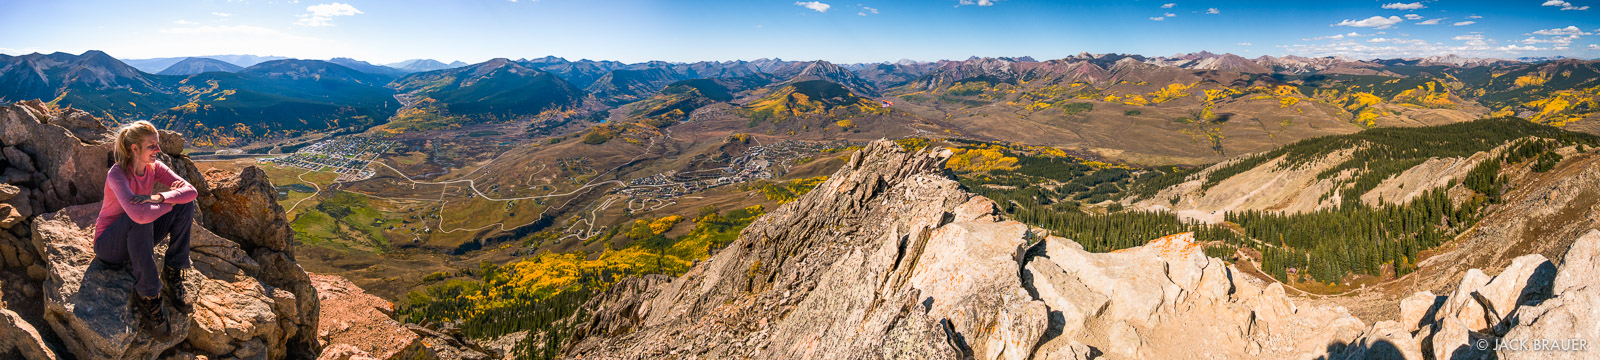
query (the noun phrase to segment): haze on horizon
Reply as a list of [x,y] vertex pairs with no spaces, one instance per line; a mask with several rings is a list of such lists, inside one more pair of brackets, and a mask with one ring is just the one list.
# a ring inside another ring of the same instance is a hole
[[241,54],[317,59],[348,57],[380,64],[418,58],[479,62],[492,58],[533,58],[547,56],[630,62],[658,60],[680,62],[774,58],[852,63],[916,60],[964,59],[973,56],[1031,56],[1042,61],[1081,53],[1127,53],[1155,56],[1204,51],[1254,57],[1263,55],[1344,56],[1362,59],[1457,55],[1471,57],[1600,57],[1600,17],[1591,12],[1594,0],[1525,0],[1483,3],[1396,0],[1325,3],[1278,3],[1164,0],[1074,4],[1033,0],[857,1],[705,1],[701,2],[536,0],[390,1],[352,0],[238,0],[122,2],[99,0],[67,0],[50,2],[10,1],[0,6],[0,54],[101,51],[123,59]]

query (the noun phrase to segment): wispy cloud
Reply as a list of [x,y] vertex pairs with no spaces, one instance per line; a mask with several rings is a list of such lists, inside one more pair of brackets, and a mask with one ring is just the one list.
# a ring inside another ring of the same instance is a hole
[[1368,43],[1387,43],[1402,44],[1414,46],[1425,46],[1429,44],[1425,41],[1420,39],[1381,38],[1368,39]]
[[1242,46],[1250,46],[1254,44],[1247,42],[1239,42],[1241,43],[1237,43],[1237,45]]
[[1220,14],[1220,11],[1216,8],[1208,8],[1206,12],[1206,14]]
[[1562,0],[1549,0],[1540,5],[1543,6],[1560,7],[1560,10],[1566,11],[1568,10],[1585,11],[1589,9],[1589,6],[1573,6],[1570,2]]
[[1331,26],[1367,27],[1382,29],[1388,28],[1403,21],[1402,17],[1396,16],[1391,16],[1387,17],[1379,16],[1373,16],[1369,18],[1360,20],[1351,20],[1347,19]]
[[1582,30],[1575,26],[1567,26],[1569,27],[1540,30],[1532,32],[1531,35],[1554,36],[1581,35],[1594,35],[1591,33],[1582,31]]
[[1165,20],[1165,17],[1149,17],[1149,20],[1156,21],[1161,21]]
[[1465,18],[1467,19],[1479,19],[1483,18],[1482,16],[1474,15],[1470,15]]
[[1474,21],[1463,21],[1459,22],[1456,22],[1451,25],[1453,26],[1462,26],[1471,25],[1477,23]]
[[216,16],[223,17],[228,17],[232,16],[232,14],[223,12],[211,12],[211,14]]
[[1495,41],[1486,38],[1480,34],[1473,34],[1469,35],[1459,35],[1452,38],[1452,40],[1463,41],[1466,46],[1473,48],[1478,48],[1487,47]]
[[1436,25],[1438,24],[1443,20],[1448,18],[1437,18],[1435,19],[1431,19],[1423,21],[1417,23],[1417,25]]
[[1404,17],[1408,20],[1419,20],[1423,18],[1422,16],[1415,14],[1405,14]]
[[1412,3],[1391,3],[1382,5],[1382,9],[1409,10],[1415,10],[1427,7],[1419,2],[1414,2]]
[[198,23],[181,19],[176,21],[175,20],[174,24],[181,25],[197,25]]
[[992,6],[996,0],[959,0],[957,7],[958,6],[967,5],[988,6]]
[[862,11],[859,11],[857,15],[862,16],[866,16],[879,13],[878,9],[871,7],[864,6],[860,4],[856,4],[861,7]]
[[1178,4],[1174,3],[1166,3],[1161,6],[1161,8],[1165,9],[1169,9],[1174,7]]
[[350,5],[345,3],[331,3],[308,6],[306,14],[299,15],[300,20],[295,23],[302,26],[314,27],[333,26],[332,18],[342,16],[351,16],[364,13]]

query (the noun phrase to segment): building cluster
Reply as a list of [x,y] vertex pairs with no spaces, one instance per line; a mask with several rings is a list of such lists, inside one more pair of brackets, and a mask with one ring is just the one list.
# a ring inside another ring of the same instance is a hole
[[289,166],[308,170],[331,171],[339,174],[337,181],[356,181],[370,178],[376,174],[366,166],[397,144],[392,141],[356,136],[344,136],[318,142],[304,147],[292,154],[268,159],[264,161],[282,166]]

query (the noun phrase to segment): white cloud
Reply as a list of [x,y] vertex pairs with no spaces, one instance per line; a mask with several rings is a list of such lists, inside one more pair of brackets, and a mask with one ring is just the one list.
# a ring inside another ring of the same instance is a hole
[[1560,7],[1560,10],[1564,11],[1569,10],[1585,11],[1589,9],[1589,6],[1581,6],[1575,7],[1569,2],[1562,0],[1549,0],[1545,2],[1540,6],[1551,6]]
[[1534,37],[1530,37],[1519,42],[1525,44],[1532,44],[1545,43],[1554,44],[1558,46],[1567,46],[1581,37],[1580,35],[1575,34],[1571,35],[1550,37],[1542,39]]
[[959,0],[958,5],[956,6],[966,5],[989,6],[994,5],[994,0]]
[[1545,50],[1534,46],[1527,46],[1507,45],[1495,49],[1502,51],[1514,52],[1521,51],[1530,51]]
[[199,23],[183,20],[181,19],[176,21],[175,20],[174,24],[181,25],[196,25]]
[[1165,20],[1165,17],[1149,17],[1149,20],[1156,21],[1161,21]]
[[351,16],[364,13],[349,4],[341,3],[330,3],[308,6],[306,14],[299,15],[300,19],[296,24],[311,27],[332,26],[332,18],[340,16]]
[[1176,6],[1176,3],[1166,3],[1161,6],[1161,8],[1166,9],[1172,8]]
[[1473,34],[1471,35],[1459,35],[1452,38],[1453,40],[1464,41],[1466,46],[1473,47],[1487,47],[1493,40],[1487,40],[1480,34]]
[[1452,24],[1452,26],[1462,26],[1471,25],[1477,23],[1474,21],[1460,21],[1462,22],[1457,22]]
[[1555,36],[1560,35],[1593,35],[1592,33],[1584,32],[1576,26],[1569,26],[1565,28],[1560,28],[1540,30],[1531,33],[1531,35]]
[[880,13],[878,9],[871,7],[869,7],[859,4],[856,5],[861,7],[861,11],[858,12],[857,15],[862,16],[867,16],[876,14]]
[[1173,13],[1166,13],[1162,16],[1167,17],[1176,17],[1177,15]]
[[229,17],[233,14],[221,12],[212,12],[211,14],[216,16],[223,17]]
[[1408,20],[1419,20],[1423,18],[1422,16],[1415,14],[1405,14],[1404,17]]
[[831,5],[817,1],[812,1],[808,2],[795,2],[794,4],[805,8],[819,12],[824,12],[828,11],[831,7]]
[[1586,47],[1588,47],[1588,49],[1595,50],[1600,49],[1600,45],[1594,44],[1590,44]]
[[1480,19],[1484,17],[1476,15],[1475,15],[1471,15],[1466,17],[1468,19]]
[[1409,10],[1415,10],[1427,7],[1419,2],[1414,2],[1412,3],[1391,3],[1382,5],[1382,9]]
[[1250,46],[1254,44],[1247,42],[1240,42],[1242,43],[1237,43],[1237,45],[1242,46]]
[[1384,17],[1382,16],[1373,16],[1369,18],[1361,20],[1351,20],[1347,19],[1331,26],[1371,27],[1382,29],[1388,28],[1403,21],[1401,17],[1397,16]]
[[1216,8],[1208,8],[1206,12],[1206,14],[1218,14],[1221,12]]
[[1431,19],[1417,23],[1417,25],[1435,25],[1439,24],[1439,22],[1447,18],[1437,18],[1435,19]]
[[1409,39],[1387,38],[1383,38],[1374,38],[1366,41],[1370,43],[1383,43],[1406,44],[1416,46],[1423,46],[1428,45],[1426,41],[1419,39]]

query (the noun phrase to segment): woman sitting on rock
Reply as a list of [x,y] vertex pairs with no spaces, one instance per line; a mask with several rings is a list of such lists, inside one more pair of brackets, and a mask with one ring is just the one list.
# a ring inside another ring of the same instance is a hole
[[[149,122],[137,121],[119,128],[116,135],[114,154],[116,163],[109,169],[105,183],[104,196],[95,231],[94,249],[97,260],[114,269],[130,263],[135,282],[134,310],[146,331],[166,330],[167,320],[160,304],[164,293],[179,311],[187,313],[192,309],[184,298],[181,270],[190,267],[190,230],[195,210],[196,189],[156,159],[160,151],[157,129]],[[164,266],[158,278],[153,250],[158,240],[169,235],[170,240],[164,259]],[[156,183],[169,184],[170,190],[157,193],[153,191]],[[167,279],[164,292],[162,277]]]

